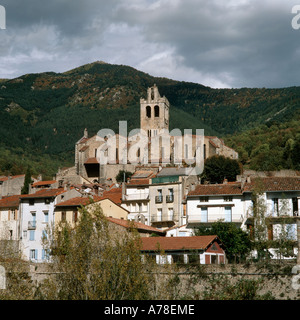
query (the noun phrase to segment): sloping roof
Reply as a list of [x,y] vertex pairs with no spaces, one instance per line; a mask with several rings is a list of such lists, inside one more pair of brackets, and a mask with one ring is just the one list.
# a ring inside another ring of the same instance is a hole
[[191,168],[183,168],[169,167],[165,167],[167,168],[162,168],[160,172],[157,173],[157,177],[166,176],[184,176],[188,175],[191,170]]
[[39,181],[32,184],[33,187],[48,185],[49,185],[53,184],[57,182],[56,180],[50,180],[48,181]]
[[145,170],[139,170],[135,172],[134,172],[132,176],[131,175],[132,180],[134,178],[149,178],[153,173],[153,171]]
[[127,184],[128,186],[133,185],[144,185],[149,184],[150,180],[151,179],[131,179]]
[[107,217],[107,220],[113,223],[117,224],[126,228],[128,228],[132,227],[132,226],[138,230],[152,232],[163,234],[165,234],[165,232],[159,229],[146,225],[142,223],[126,220],[109,217]]
[[300,177],[259,177],[255,178],[251,177],[251,181],[246,183],[245,182],[244,190],[245,192],[249,192],[253,191],[256,187],[260,189],[261,187],[262,191],[300,191]]
[[8,180],[9,178],[13,179],[18,178],[25,177],[25,174],[21,174],[23,175],[8,176],[2,176],[0,177],[0,181],[4,181],[3,182]]
[[40,190],[33,194],[22,195],[21,199],[26,198],[45,198],[58,196],[58,195],[63,193],[67,191],[63,188],[59,188],[57,189],[44,189]]
[[212,184],[204,185],[206,184],[197,185],[195,189],[195,190],[189,192],[187,196],[215,195],[242,195],[241,184],[242,183],[230,183],[230,182],[226,184]]
[[99,163],[96,157],[92,157],[94,158],[89,158],[83,163],[86,164],[99,164]]
[[158,248],[165,251],[176,250],[193,250],[200,249],[205,250],[214,240],[219,238],[215,235],[210,235],[208,236],[202,236],[180,237],[153,237],[141,238],[142,244],[141,251],[157,251]]
[[73,207],[71,206],[77,207],[84,206],[89,204],[92,202],[96,202],[101,200],[102,199],[98,196],[94,196],[93,198],[91,197],[75,197],[65,201],[63,201],[57,204],[56,207]]
[[15,195],[11,196],[3,197],[0,201],[0,208],[18,208],[21,195]]
[[[117,187],[103,192],[102,196],[95,195],[87,197],[75,197],[57,204],[56,207],[68,207],[66,206],[72,207],[70,206],[78,207],[82,205],[83,206],[90,204],[92,202],[97,202],[103,200],[108,199],[113,202],[117,205],[120,205],[122,201],[122,188]],[[127,210],[123,208],[123,209],[127,211]]]
[[119,205],[122,203],[122,188],[120,187],[117,187],[113,188],[109,189],[111,190],[104,191],[101,197],[100,196],[101,201],[103,199],[109,199],[115,203]]

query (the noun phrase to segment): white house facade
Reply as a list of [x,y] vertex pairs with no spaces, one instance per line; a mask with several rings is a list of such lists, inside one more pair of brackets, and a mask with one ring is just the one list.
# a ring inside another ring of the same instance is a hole
[[55,205],[63,200],[67,200],[79,194],[75,189],[69,190],[64,190],[63,188],[56,189],[44,189],[32,194],[26,195],[21,197],[19,215],[20,213],[20,248],[23,258],[35,262],[42,262],[47,261],[48,255],[45,249],[44,249],[42,241],[43,237],[48,237],[47,231],[49,226],[50,227],[54,225],[54,213]]
[[187,228],[195,228],[201,225],[209,225],[220,220],[227,222],[231,222],[235,223],[240,227],[242,226],[245,220],[244,213],[244,207],[243,194],[241,188],[241,183],[223,183],[225,184],[204,185],[197,185],[194,190],[192,190],[188,193],[186,201],[187,221]]

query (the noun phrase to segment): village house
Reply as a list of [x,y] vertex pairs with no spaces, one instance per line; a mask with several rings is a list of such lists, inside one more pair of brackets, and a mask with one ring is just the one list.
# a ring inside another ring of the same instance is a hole
[[179,237],[188,236],[192,236],[194,235],[193,228],[187,228],[187,224],[179,226],[176,225],[170,228],[165,230],[166,236],[167,237]]
[[60,202],[80,195],[80,193],[74,189],[67,190],[63,188],[59,188],[57,189],[42,189],[33,194],[23,195],[20,198],[19,216],[20,222],[20,251],[24,259],[36,262],[41,262],[47,260],[47,254],[43,248],[42,243],[42,237],[47,237],[47,228],[54,224],[54,209],[56,204]]
[[300,177],[249,177],[246,182],[243,190],[244,194],[245,208],[244,212],[246,220],[245,225],[251,230],[254,224],[253,217],[253,199],[252,195],[256,193],[260,200],[261,206],[263,206],[268,227],[268,231],[267,238],[270,240],[275,240],[282,237],[283,229],[284,228],[287,237],[291,240],[297,240],[297,220],[300,219]]
[[6,176],[1,176],[0,179],[0,199],[6,196],[17,195],[21,194],[22,187],[24,186],[25,175],[23,173],[22,175]]
[[222,184],[202,184],[196,185],[194,189],[189,192],[186,199],[187,207],[187,224],[188,228],[196,228],[202,225],[208,226],[215,222],[221,220],[225,222],[233,222],[239,227],[241,227],[245,220],[244,213],[244,200],[242,186],[241,182],[225,182]]
[[97,196],[91,197],[77,197],[58,203],[55,207],[55,218],[54,222],[56,227],[61,222],[67,222],[73,228],[76,224],[80,216],[80,212],[79,209],[84,206],[87,210],[91,209],[95,206],[99,205],[101,208],[104,215],[105,216],[122,220],[126,220],[128,215],[128,211],[108,198],[105,198]]
[[132,221],[140,222],[147,225],[150,225],[150,214],[149,203],[150,199],[149,194],[149,186],[151,182],[151,178],[155,176],[159,168],[144,168],[136,170],[128,181],[122,183],[122,206],[129,211],[128,219]]
[[11,196],[5,197],[0,200],[0,240],[9,240],[18,241],[20,237],[19,222],[20,221],[19,216],[19,209],[20,195],[15,195]]
[[154,258],[157,264],[176,263],[217,264],[225,264],[226,260],[225,249],[220,239],[215,234],[210,236],[202,236],[180,237],[154,237],[142,238],[141,254],[149,256]]

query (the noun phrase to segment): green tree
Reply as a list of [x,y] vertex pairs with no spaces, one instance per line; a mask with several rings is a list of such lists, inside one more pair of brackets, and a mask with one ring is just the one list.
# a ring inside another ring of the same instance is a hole
[[251,249],[251,242],[249,237],[247,233],[235,225],[234,223],[230,222],[229,223],[221,221],[214,222],[210,227],[205,226],[201,227],[200,226],[196,232],[196,235],[217,235],[221,240],[225,246],[226,250],[226,256],[229,262],[239,262],[244,261]]
[[203,174],[202,172],[201,178],[210,182],[211,183],[222,183],[226,179],[229,181],[235,181],[237,175],[241,174],[241,168],[240,164],[237,160],[226,157],[222,155],[215,155],[210,157],[205,160]]
[[[146,265],[142,262],[139,249],[139,235],[135,232],[116,232],[116,230],[112,230],[100,207],[95,205],[91,211],[84,208],[80,209],[80,217],[78,225],[73,229],[69,224],[64,223],[54,229],[44,243],[45,247],[52,252],[52,261],[53,271],[58,273],[58,275],[52,282],[40,287],[40,291],[44,298],[75,300],[129,300],[150,299],[151,277]],[[49,287],[55,288],[54,292],[49,293]]]
[[29,185],[33,182],[32,179],[32,174],[31,169],[32,168],[28,167],[25,175],[24,184],[21,190],[21,194],[28,194],[29,190]]
[[119,183],[124,181],[127,182],[127,180],[129,177],[130,179],[133,173],[128,171],[120,170],[117,176],[116,177],[117,182],[119,182]]

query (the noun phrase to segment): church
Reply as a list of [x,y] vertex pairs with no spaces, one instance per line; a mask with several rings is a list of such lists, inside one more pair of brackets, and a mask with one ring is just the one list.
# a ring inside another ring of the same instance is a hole
[[[196,166],[191,162],[187,161],[188,158],[195,159],[198,148],[202,163],[207,158],[214,155],[222,155],[235,159],[239,158],[237,152],[225,145],[223,140],[214,136],[200,136],[201,144],[197,144],[197,136],[191,133],[183,139],[176,129],[169,132],[169,116],[170,104],[168,100],[165,96],[161,97],[158,88],[155,84],[147,90],[147,97],[140,99],[140,128],[132,135],[127,135],[126,129],[127,129],[126,123],[120,121],[120,129],[118,135],[108,129],[101,129],[96,135],[89,137],[87,128],[82,137],[75,145],[75,166],[70,168],[60,169],[56,178],[60,183],[80,184],[84,183],[88,184],[114,182],[117,175],[121,170],[128,171],[134,173],[137,167],[149,167],[154,166],[163,167],[167,166],[186,167],[191,165]],[[188,140],[189,137],[190,144],[183,142]]]

